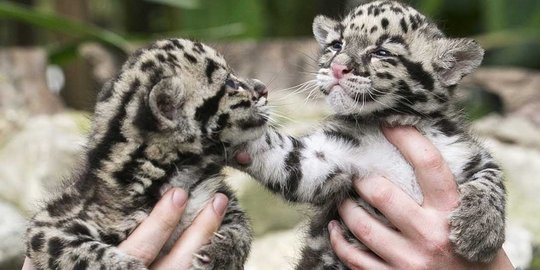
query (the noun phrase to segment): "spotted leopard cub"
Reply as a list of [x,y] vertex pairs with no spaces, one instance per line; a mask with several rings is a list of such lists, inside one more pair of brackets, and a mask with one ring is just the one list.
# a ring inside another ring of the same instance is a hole
[[229,148],[262,135],[266,125],[266,86],[255,80],[244,80],[235,76],[221,55],[207,45],[182,39],[172,39],[157,42],[148,48],[140,50],[127,61],[116,78],[106,85],[99,96],[85,160],[65,189],[48,202],[31,220],[27,230],[27,254],[38,269],[147,269],[142,262],[121,252],[116,246],[129,235],[148,214],[168,187],[173,186],[189,191],[189,199],[182,219],[175,232],[162,251],[166,253],[181,233],[217,191],[225,194],[231,199],[221,226],[208,245],[203,246],[192,262],[193,269],[242,269],[250,248],[251,230],[247,220],[232,192],[225,184],[220,172],[225,163],[225,151]]
[[[309,226],[307,242],[297,269],[346,269],[332,251],[326,227],[330,220],[339,218],[337,207],[344,198],[355,196],[357,203],[383,222],[387,222],[381,214],[355,195],[351,178],[378,175],[391,179],[420,204],[424,199],[415,178],[414,171],[395,147],[386,140],[380,129],[380,125],[413,125],[436,145],[454,175],[460,194],[460,206],[450,215],[451,231],[449,239],[454,245],[456,252],[471,261],[487,262],[492,259],[504,241],[505,229],[505,190],[501,171],[487,151],[470,134],[454,98],[454,90],[462,77],[470,73],[482,62],[483,50],[475,41],[463,38],[447,38],[435,25],[414,9],[400,2],[388,1],[375,1],[356,7],[341,22],[322,16],[316,17],[313,24],[315,37],[322,48],[319,60],[318,84],[334,114],[321,128],[301,138],[294,138],[270,129],[264,137],[245,145],[253,160],[251,165],[239,168],[247,171],[271,190],[291,201],[312,203],[317,211]],[[350,242],[361,245],[349,232]]]

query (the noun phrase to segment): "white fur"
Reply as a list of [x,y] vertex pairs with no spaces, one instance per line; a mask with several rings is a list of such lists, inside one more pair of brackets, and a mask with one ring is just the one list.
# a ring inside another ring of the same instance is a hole
[[[363,127],[363,134],[356,136],[363,142],[358,146],[353,146],[349,143],[318,133],[313,134],[302,139],[304,147],[301,153],[301,169],[303,174],[299,184],[297,195],[300,200],[312,198],[317,187],[321,186],[334,168],[339,168],[344,172],[361,178],[372,175],[383,176],[398,185],[408,194],[419,203],[422,203],[423,196],[417,183],[415,174],[411,166],[394,146],[390,144],[379,129],[374,127],[370,128]],[[293,146],[287,138],[281,147],[276,145],[276,141],[272,141],[274,147],[270,149],[263,138],[249,145],[248,150],[254,159],[249,171],[261,181],[278,181],[284,186],[288,175],[287,165],[283,163]],[[453,174],[457,177],[461,174],[465,163],[473,150],[467,143],[458,141],[456,137],[448,137],[429,127],[419,128],[431,142],[439,149]],[[317,152],[324,154],[324,160],[317,156]]]

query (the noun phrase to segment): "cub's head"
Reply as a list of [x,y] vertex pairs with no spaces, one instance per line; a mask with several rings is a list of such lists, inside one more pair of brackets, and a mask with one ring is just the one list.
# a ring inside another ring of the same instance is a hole
[[316,16],[313,25],[313,32],[322,49],[322,54],[319,61],[318,83],[332,109],[339,114],[370,115],[381,117],[400,115],[429,116],[445,110],[454,88],[462,77],[470,73],[480,64],[483,57],[483,50],[474,40],[462,38],[454,39],[445,37],[435,24],[414,9],[401,3],[392,1],[375,1],[356,7],[341,22],[322,16]]
[[267,89],[260,81],[241,78],[235,75],[222,56],[212,48],[200,43],[182,39],[172,39],[155,42],[151,47],[140,50],[128,60],[115,80],[109,83],[100,94],[96,111],[95,126],[99,129],[100,123],[107,122],[111,125],[118,125],[118,130],[127,138],[168,138],[176,143],[194,143],[206,140],[236,144],[260,137],[266,128],[267,112]]

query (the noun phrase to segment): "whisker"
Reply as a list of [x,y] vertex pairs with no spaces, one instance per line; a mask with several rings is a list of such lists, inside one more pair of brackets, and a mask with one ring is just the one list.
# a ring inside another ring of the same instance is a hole
[[317,75],[320,73],[317,71],[307,71],[304,70],[300,71],[296,71],[303,74],[313,75]]
[[316,82],[315,78],[314,80],[310,80],[299,84],[294,86],[282,89],[274,90],[271,92],[275,93],[279,93],[284,92],[290,90],[301,88],[311,83],[316,83]]
[[309,93],[306,98],[304,104],[308,104],[307,103],[314,93],[315,93],[315,96],[318,92],[317,89],[318,91],[317,87],[314,87]]
[[315,59],[317,58],[310,55],[309,54],[299,50],[294,50],[300,53],[304,56],[308,58],[308,59],[313,61],[314,63],[318,63],[318,59]]
[[[285,99],[288,98],[292,95],[295,95],[301,93],[314,86],[316,86],[316,81],[317,80],[313,80],[305,83],[299,88],[291,92],[283,97],[281,98]],[[314,83],[315,85],[313,85]]]
[[276,117],[281,118],[289,121],[295,123],[300,123],[300,121],[293,119],[289,117],[276,112],[272,112],[273,116],[278,116]]
[[272,84],[284,70],[283,68],[282,70],[274,74],[273,76],[268,83],[265,83],[265,84],[267,87],[267,89],[271,87]]
[[[377,99],[372,97],[373,100],[378,103],[382,105],[386,108],[390,109],[398,113],[403,114],[410,114],[410,112],[403,111],[398,109],[394,107],[384,103],[381,101]],[[372,87],[368,90],[368,94],[372,90],[376,92],[381,94],[385,94],[385,92],[379,90]],[[413,109],[414,108],[410,108],[412,109],[417,113],[423,116],[424,117],[429,118],[429,115],[426,114]],[[402,96],[398,96],[410,104],[412,104],[412,102],[410,100],[405,97]]]

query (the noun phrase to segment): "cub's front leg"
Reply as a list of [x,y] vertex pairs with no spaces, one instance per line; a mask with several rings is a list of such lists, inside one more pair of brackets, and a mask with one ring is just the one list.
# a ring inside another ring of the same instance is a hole
[[252,239],[252,231],[248,220],[245,213],[240,207],[232,191],[223,186],[218,192],[225,194],[229,199],[229,203],[219,230],[214,235],[208,244],[202,247],[193,259],[192,268],[198,270],[217,269],[229,269],[234,270],[243,269],[250,250]]
[[502,245],[505,239],[505,188],[503,182],[502,172],[488,153],[484,152],[471,159],[464,173],[463,182],[459,183],[460,199],[460,205],[452,214],[450,218],[451,226],[451,232],[450,239],[455,246],[456,252],[471,261],[478,262],[488,262],[492,260]]
[[358,173],[350,158],[354,158],[353,147],[349,141],[337,139],[321,131],[304,137],[298,138],[283,134],[270,128],[263,138],[247,143],[244,148],[251,158],[252,162],[246,166],[236,165],[237,168],[251,174],[254,178],[273,192],[279,194],[289,201],[322,204],[329,199],[334,200],[347,193],[352,188],[352,178]]

